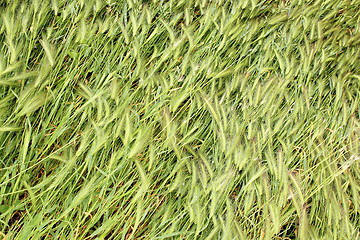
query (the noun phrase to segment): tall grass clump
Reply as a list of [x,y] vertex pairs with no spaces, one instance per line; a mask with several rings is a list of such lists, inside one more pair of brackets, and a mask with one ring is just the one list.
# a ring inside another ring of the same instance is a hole
[[99,239],[299,239],[303,240],[360,239],[360,1],[353,0],[85,0],[1,0],[0,5],[0,239],[77,239],[82,240]]

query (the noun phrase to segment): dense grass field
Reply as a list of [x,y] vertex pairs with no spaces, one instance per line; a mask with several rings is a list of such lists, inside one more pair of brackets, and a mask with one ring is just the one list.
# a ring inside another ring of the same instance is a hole
[[360,240],[360,0],[355,0],[48,0],[0,0],[0,239],[62,239],[66,240],[115,239],[247,239]]

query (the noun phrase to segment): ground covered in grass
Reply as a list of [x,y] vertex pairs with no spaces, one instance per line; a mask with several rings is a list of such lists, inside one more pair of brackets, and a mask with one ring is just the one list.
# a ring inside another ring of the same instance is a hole
[[2,0],[0,4],[0,239],[292,239],[359,239],[360,213],[360,112],[360,2],[356,0],[215,0],[147,0]]

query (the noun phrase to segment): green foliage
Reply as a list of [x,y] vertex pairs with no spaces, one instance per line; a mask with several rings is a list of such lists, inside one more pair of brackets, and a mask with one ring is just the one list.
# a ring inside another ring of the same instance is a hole
[[356,0],[243,0],[239,1],[223,0],[146,0],[40,0],[14,1],[7,0],[0,3],[0,239],[306,239],[358,239],[360,222],[360,112],[360,3]]

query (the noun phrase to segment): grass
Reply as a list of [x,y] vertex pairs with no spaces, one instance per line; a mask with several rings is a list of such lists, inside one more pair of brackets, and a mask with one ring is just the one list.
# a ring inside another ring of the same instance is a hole
[[250,239],[359,239],[360,213],[360,117],[360,3],[356,0],[215,0],[151,0],[42,0],[2,0],[0,7],[0,239]]

